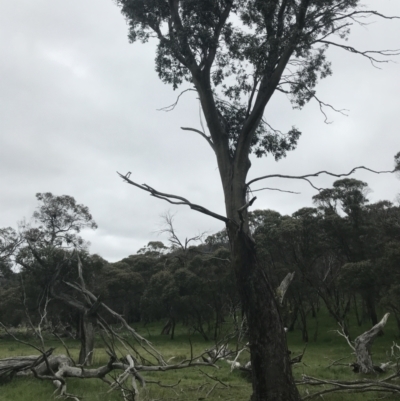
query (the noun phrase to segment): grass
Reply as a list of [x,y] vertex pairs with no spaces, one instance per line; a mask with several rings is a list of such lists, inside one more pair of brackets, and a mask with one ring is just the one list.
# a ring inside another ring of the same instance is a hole
[[[204,400],[217,401],[249,400],[251,392],[251,386],[245,375],[239,371],[230,372],[230,366],[224,361],[218,362],[219,369],[194,367],[188,369],[144,374],[147,380],[161,381],[163,385],[173,385],[179,382],[174,388],[149,384],[141,392],[141,400],[171,400],[194,401]],[[348,356],[344,363],[354,361],[350,356],[351,351],[345,340],[334,332],[337,328],[325,311],[321,310],[318,316],[318,332],[317,341],[310,340],[302,364],[295,365],[294,374],[297,380],[304,374],[321,378],[349,380],[359,379],[360,375],[354,374],[348,366],[326,367],[334,360]],[[149,324],[145,326],[137,325],[136,329],[152,342],[154,346],[162,352],[166,359],[173,358],[173,363],[190,357],[189,336],[185,327],[178,327],[174,341],[160,334],[160,324]],[[54,388],[51,382],[38,380],[33,378],[18,378],[8,383],[0,385],[0,401],[40,401],[52,399]],[[83,401],[113,401],[122,400],[118,392],[107,393],[108,385],[97,379],[68,379],[68,392],[83,396]],[[385,331],[385,335],[377,338],[373,347],[373,356],[375,364],[386,360],[386,354],[393,342],[397,340],[397,331],[394,320],[389,318]],[[27,346],[8,339],[0,339],[0,358],[17,355],[31,355],[37,353]],[[355,394],[337,394],[324,395],[324,401],[358,401],[382,399],[382,394],[367,393]],[[293,356],[301,353],[304,347],[301,337],[301,332],[298,328],[293,332],[287,333],[289,346]],[[206,342],[199,336],[193,334],[190,338],[194,356],[213,346],[213,342]],[[94,354],[94,365],[99,366],[107,363],[108,357],[99,339]],[[359,327],[350,320],[350,330],[353,338],[369,328],[369,324]],[[66,353],[63,348],[56,340],[50,339],[45,342],[48,347],[57,347],[55,353]],[[79,342],[67,341],[71,354],[77,358],[79,351]],[[312,339],[316,326],[316,319],[309,319],[309,334]],[[303,386],[298,387],[303,395],[311,390]],[[383,398],[388,401],[396,400],[400,398],[390,395]],[[209,378],[206,374],[214,377],[224,383],[226,387]],[[248,354],[243,353],[240,358],[243,363],[248,359]]]

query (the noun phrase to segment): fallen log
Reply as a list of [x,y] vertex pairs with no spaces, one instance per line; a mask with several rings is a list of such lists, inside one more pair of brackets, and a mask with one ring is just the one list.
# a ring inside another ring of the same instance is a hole
[[45,363],[45,358],[52,359],[51,355],[55,348],[51,348],[43,354],[39,355],[21,356],[16,356],[5,358],[0,360],[0,378],[11,377],[17,374],[21,374],[25,373],[33,368],[38,368]]

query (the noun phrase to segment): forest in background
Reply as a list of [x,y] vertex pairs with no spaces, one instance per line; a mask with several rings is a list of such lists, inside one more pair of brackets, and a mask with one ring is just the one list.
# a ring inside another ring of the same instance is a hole
[[[99,255],[90,254],[88,247],[78,233],[82,227],[97,227],[87,207],[77,204],[73,198],[67,196],[59,197],[48,194],[38,194],[39,205],[31,223],[23,223],[18,232],[9,228],[2,230],[3,257],[1,263],[0,294],[0,321],[8,326],[26,325],[26,311],[34,321],[40,320],[40,311],[47,296],[52,299],[47,308],[46,324],[51,328],[78,338],[82,335],[82,305],[73,304],[73,299],[78,297],[75,289],[65,283],[78,280],[78,259],[74,254],[78,253],[82,264],[86,286],[116,312],[124,316],[128,323],[161,321],[165,323],[162,333],[173,338],[176,325],[181,324],[198,333],[206,340],[218,340],[226,332],[227,321],[236,326],[241,321],[242,311],[231,265],[228,239],[225,231],[210,235],[198,235],[192,238],[180,238],[174,227],[172,215],[165,214],[163,232],[169,235],[168,245],[158,241],[150,242],[136,253],[114,263],[109,263]],[[398,268],[400,260],[400,206],[386,200],[371,204],[368,201],[368,187],[366,183],[355,179],[344,178],[335,182],[332,188],[325,189],[313,197],[314,207],[303,208],[288,216],[272,210],[256,210],[250,213],[251,232],[257,243],[258,259],[275,290],[288,273],[295,273],[280,309],[285,325],[290,332],[297,326],[302,332],[303,342],[311,340],[306,317],[317,317],[321,307],[326,308],[331,318],[351,334],[347,319],[349,312],[355,313],[359,325],[367,321],[372,325],[378,323],[378,310],[392,313],[400,329],[400,278]]]

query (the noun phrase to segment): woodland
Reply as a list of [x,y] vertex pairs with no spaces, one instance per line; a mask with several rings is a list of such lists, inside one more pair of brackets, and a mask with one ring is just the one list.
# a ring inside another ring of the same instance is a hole
[[[162,232],[168,236],[168,243],[152,242],[118,262],[111,263],[90,252],[89,245],[79,236],[82,229],[96,229],[97,225],[86,206],[78,204],[73,197],[44,193],[36,195],[38,206],[30,222],[22,222],[17,230],[10,228],[1,229],[0,322],[0,344],[9,347],[0,354],[0,381],[6,390],[27,377],[53,382],[63,398],[80,399],[83,394],[72,394],[69,387],[76,389],[71,377],[104,379],[119,397],[106,398],[109,389],[100,390],[101,399],[139,399],[140,385],[160,386],[168,371],[219,368],[219,372],[190,373],[188,380],[192,385],[202,378],[209,379],[208,388],[198,383],[202,396],[209,394],[229,399],[235,386],[247,388],[243,396],[249,397],[251,366],[248,345],[248,328],[232,270],[228,236],[225,230],[211,235],[198,235],[191,238],[180,238],[174,227],[174,215],[164,214]],[[308,368],[309,363],[315,364],[317,378],[302,374],[296,381],[312,388],[305,398],[332,390],[341,390],[345,382],[347,391],[382,391],[399,394],[400,386],[384,382],[371,387],[371,382],[399,376],[397,339],[400,334],[400,276],[397,268],[400,261],[400,202],[381,201],[369,204],[367,183],[344,177],[312,198],[313,207],[302,208],[290,216],[271,210],[256,210],[249,214],[251,232],[258,244],[259,260],[273,287],[288,339],[293,338],[293,364]],[[322,380],[317,354],[324,351],[324,368],[337,369],[347,380],[337,377]],[[356,346],[367,333],[367,360],[362,359]],[[376,338],[385,350],[373,358],[372,346]],[[169,398],[174,396],[181,374],[172,378]],[[339,354],[323,347],[325,341],[332,341]],[[135,386],[126,383],[130,375],[140,384]],[[388,313],[382,318],[383,312],[389,312],[391,323],[384,331]],[[158,371],[163,372],[155,381],[152,375]],[[313,390],[318,383],[323,389]]]
[[[37,193],[39,205],[31,222],[23,222],[18,229],[1,229],[2,272],[0,318],[5,337],[36,349],[36,355],[14,355],[0,360],[0,376],[12,384],[19,376],[32,376],[36,379],[54,383],[58,397],[80,400],[82,395],[70,392],[69,378],[102,380],[109,388],[125,400],[137,400],[147,383],[175,389],[175,396],[159,396],[154,399],[175,398],[184,389],[177,384],[163,384],[155,373],[195,369],[215,384],[205,394],[195,395],[196,399],[216,397],[215,388],[235,388],[207,369],[221,369],[223,362],[241,371],[249,382],[248,393],[237,397],[254,401],[297,401],[337,393],[374,391],[374,397],[400,392],[398,361],[400,347],[393,341],[379,363],[373,362],[372,345],[377,338],[387,336],[385,325],[391,318],[400,327],[400,283],[397,270],[399,255],[399,205],[386,200],[369,205],[367,184],[352,177],[359,169],[378,174],[399,173],[400,153],[395,154],[393,168],[377,172],[364,165],[342,173],[321,171],[305,175],[268,174],[248,180],[252,157],[272,157],[277,161],[296,148],[302,132],[294,126],[286,134],[268,124],[267,106],[277,91],[286,95],[294,108],[301,109],[310,101],[316,101],[325,119],[327,110],[342,112],[317,96],[316,85],[333,73],[327,52],[332,48],[363,58],[376,67],[400,55],[400,50],[358,49],[349,44],[352,25],[367,26],[375,17],[386,21],[399,19],[362,6],[358,0],[115,0],[128,26],[129,41],[156,44],[155,67],[161,81],[180,91],[170,112],[187,92],[194,91],[200,102],[200,128],[180,127],[204,138],[215,156],[224,197],[225,214],[220,214],[188,200],[187,195],[163,192],[147,184],[139,184],[131,172],[118,173],[124,183],[171,204],[184,206],[224,223],[225,229],[213,235],[179,239],[170,214],[165,215],[165,232],[169,234],[169,243],[151,242],[136,253],[116,263],[109,263],[97,255],[91,255],[79,232],[97,227],[87,207],[77,203],[72,196]],[[355,378],[306,374],[306,348],[296,355],[287,347],[289,335],[299,329],[304,345],[319,338],[319,317],[330,318],[332,334],[340,337],[354,360],[349,363],[334,357],[329,366],[354,371]],[[301,180],[315,188],[314,207],[300,209],[288,217],[274,210],[253,210],[255,186],[270,178]],[[173,342],[181,329],[209,344],[201,350],[189,337],[189,351],[181,358],[166,356],[143,334],[146,326],[158,321],[161,335]],[[67,355],[53,354],[54,348],[46,345],[48,331],[64,346]],[[324,174],[336,178],[332,188],[318,188],[312,179]],[[101,340],[108,359],[99,363],[94,358],[97,341]],[[79,353],[70,352],[66,336],[79,341]],[[27,328],[36,340],[22,339],[18,326]],[[295,369],[301,364],[304,373],[300,376]],[[362,331],[353,330],[353,319]],[[238,399],[229,392],[228,399]]]

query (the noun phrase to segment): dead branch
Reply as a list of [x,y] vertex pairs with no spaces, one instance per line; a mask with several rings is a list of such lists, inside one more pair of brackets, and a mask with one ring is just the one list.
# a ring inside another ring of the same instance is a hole
[[265,187],[263,188],[256,189],[254,190],[250,190],[251,193],[266,190],[277,191],[286,193],[299,194],[300,194],[300,192],[296,192],[287,190],[278,189],[278,188]]
[[181,127],[182,130],[191,131],[197,133],[203,137],[208,143],[215,153],[215,147],[213,142],[212,141],[211,137],[208,136],[203,132],[197,129],[188,127]]
[[[27,372],[41,364],[44,360],[43,355],[32,355],[28,356],[20,356],[5,358],[0,360],[0,377],[3,377],[16,374],[22,372]],[[55,348],[51,348],[45,352],[49,358]]]
[[318,40],[315,42],[326,44],[332,46],[338,47],[355,54],[358,54],[368,59],[375,68],[380,68],[374,63],[387,63],[392,62],[392,60],[382,59],[377,58],[376,56],[380,56],[387,57],[396,56],[400,55],[400,49],[386,50],[379,50],[381,51],[371,50],[361,51],[351,46],[341,44],[326,40]]
[[147,380],[146,383],[153,384],[155,384],[161,387],[166,388],[172,388],[177,387],[181,382],[181,378],[179,381],[174,384],[169,385],[163,384],[162,385],[161,381]]
[[192,88],[188,88],[188,89],[182,91],[178,96],[175,102],[172,104],[168,106],[157,109],[157,111],[162,111],[169,112],[173,110],[174,110],[177,105],[179,101],[181,96],[185,93],[191,91],[197,92],[196,90]]
[[[365,380],[345,381],[329,380],[321,379],[309,376],[303,375],[302,380],[295,382],[299,385],[320,386],[329,386],[329,388],[325,388],[324,390],[304,396],[302,400],[312,399],[310,398],[320,397],[326,394],[334,392],[378,392],[393,393],[400,394],[400,386],[391,382],[389,383],[387,379],[379,380]],[[399,372],[390,376],[390,380],[399,377],[400,373]]]
[[[121,322],[127,330],[128,330],[135,340],[137,340],[144,350],[154,357],[161,365],[167,365],[163,358],[161,354],[157,351],[149,341],[137,333],[126,321],[123,317],[110,308],[105,304],[103,302],[99,302],[99,305],[103,307],[110,314]],[[98,298],[88,290],[81,287],[77,283],[73,284],[65,281],[65,284],[75,289],[88,295],[90,299],[94,302],[98,302]]]
[[323,174],[337,178],[350,176],[351,175],[358,170],[365,170],[377,174],[381,174],[392,173],[396,172],[396,169],[392,170],[383,171],[379,171],[373,170],[364,166],[359,166],[354,168],[350,172],[346,173],[338,174],[332,173],[328,171],[323,170],[316,173],[297,176],[286,175],[278,174],[273,174],[255,178],[249,181],[246,185],[248,187],[255,182],[265,179],[272,178],[277,178],[296,179],[303,180],[309,183],[311,187],[319,191],[323,190],[325,188],[320,188],[314,185],[308,178],[317,177]]
[[343,357],[336,360],[330,360],[331,362],[326,368],[328,369],[333,366],[350,366],[350,364],[348,363],[339,363],[342,361],[351,357],[352,356],[345,356],[347,357]]
[[168,239],[171,244],[175,247],[179,248],[185,253],[190,250],[188,248],[190,243],[195,242],[202,241],[206,233],[201,233],[193,237],[189,238],[185,238],[185,241],[183,242],[180,240],[174,227],[174,215],[169,212],[164,213],[160,216],[165,221],[164,227],[159,230],[158,233],[161,234],[165,233],[170,235]]
[[[337,113],[339,113],[343,115],[344,116],[349,116],[345,112],[349,111],[346,109],[338,109],[331,105],[331,104],[324,102],[318,97],[316,96],[315,91],[306,87],[303,88],[309,93],[310,97],[314,99],[318,104],[320,109],[320,111],[324,117],[324,123],[326,124],[330,124],[333,122],[328,120],[328,116],[324,110],[324,108],[328,108]],[[283,81],[280,85],[284,85],[288,84],[290,85],[295,84],[294,82],[290,80],[289,75],[288,79]],[[290,91],[285,90],[281,87],[280,86],[277,90],[288,95],[292,94],[291,93]]]
[[203,398],[207,398],[217,387],[220,383],[224,388],[230,388],[230,385],[227,384],[221,381],[221,380],[214,376],[212,376],[204,372],[200,369],[199,370],[200,372],[207,377],[212,380],[216,382],[206,394]]
[[124,181],[145,191],[150,193],[152,197],[153,196],[157,198],[162,199],[172,204],[181,205],[188,205],[191,209],[215,218],[224,222],[224,223],[228,223],[229,219],[223,216],[213,212],[199,205],[191,203],[190,201],[180,196],[160,192],[151,187],[146,184],[141,185],[129,179],[130,172],[125,175],[120,174],[122,173],[116,172]]
[[372,363],[371,352],[371,348],[374,341],[385,325],[390,314],[386,313],[379,323],[374,326],[368,331],[357,337],[354,342],[354,348],[356,353],[357,363],[360,373],[370,373],[375,371],[374,367]]
[[346,333],[344,328],[343,325],[339,324],[340,328],[341,326],[341,330],[336,330],[335,332],[341,336],[346,339],[346,341],[351,349],[354,351],[355,351],[355,347],[354,346],[350,340],[349,336]]
[[330,108],[332,110],[345,116],[349,116],[344,112],[349,110],[344,109],[337,109],[331,105],[322,101],[314,94],[313,93],[313,98],[316,100],[319,105],[320,111],[324,116],[325,117],[325,121],[323,121],[327,124],[328,124],[332,123],[328,121],[328,118],[324,110],[324,107]]
[[[378,366],[373,365],[371,354],[371,348],[374,341],[385,325],[390,314],[386,313],[379,323],[374,326],[369,330],[358,336],[352,343],[350,340],[348,335],[346,334],[343,326],[341,326],[341,330],[337,330],[336,333],[345,338],[349,346],[354,352],[356,356],[356,362],[347,365],[353,367],[354,372],[367,373],[380,372],[384,372],[387,367],[390,366],[390,363],[382,364]],[[334,366],[337,361],[334,361],[330,366]],[[392,348],[392,355],[393,353],[393,346]]]
[[236,356],[234,360],[233,361],[229,361],[227,360],[228,364],[229,362],[231,366],[231,373],[236,367],[240,368],[240,363],[237,362],[238,359],[242,352],[246,350],[246,351],[250,352],[247,346],[249,344],[247,343],[243,348],[238,351]]
[[208,374],[200,369],[199,370],[200,372],[207,377],[214,381],[215,381],[220,384],[224,386],[225,387],[230,387],[229,385],[221,381],[221,380],[214,376],[212,376]]

